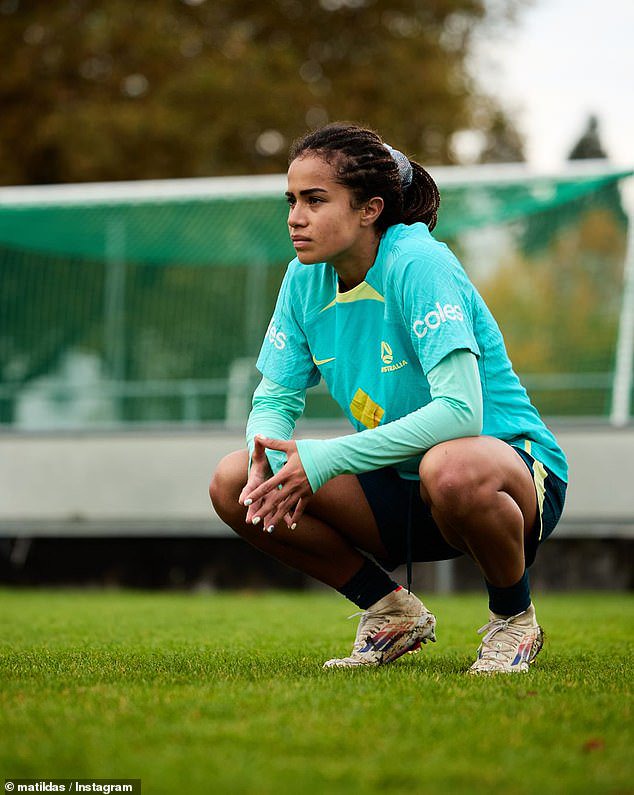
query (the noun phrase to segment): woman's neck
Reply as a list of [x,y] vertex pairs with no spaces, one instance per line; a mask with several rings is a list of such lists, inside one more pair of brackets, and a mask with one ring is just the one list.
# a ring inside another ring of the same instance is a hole
[[331,262],[339,278],[340,292],[344,292],[354,288],[364,280],[366,275],[373,265],[375,261],[380,241],[380,238],[372,236],[359,250],[355,252],[354,256],[349,253],[340,260]]

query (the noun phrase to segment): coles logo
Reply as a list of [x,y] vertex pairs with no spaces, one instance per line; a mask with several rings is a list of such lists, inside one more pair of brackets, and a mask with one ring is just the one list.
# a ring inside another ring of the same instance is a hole
[[270,322],[265,335],[265,338],[279,350],[285,349],[286,344],[286,335],[276,327],[274,320],[273,318]]
[[436,302],[435,308],[427,313],[423,319],[416,320],[413,324],[413,330],[417,337],[421,338],[425,337],[428,331],[432,331],[449,321],[464,321],[464,315],[459,305],[454,305],[446,304],[442,307],[440,302]]

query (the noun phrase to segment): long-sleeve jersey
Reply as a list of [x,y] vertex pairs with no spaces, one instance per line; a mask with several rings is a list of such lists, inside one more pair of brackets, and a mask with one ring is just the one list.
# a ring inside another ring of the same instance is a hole
[[[327,263],[305,265],[294,259],[288,267],[257,363],[270,395],[256,394],[247,434],[258,432],[289,438],[298,408],[301,414],[304,391],[324,378],[331,394],[360,434],[335,440],[303,440],[297,447],[313,488],[340,471],[363,471],[390,462],[405,477],[416,477],[423,451],[442,440],[482,432],[526,449],[564,481],[567,477],[566,459],[554,437],[542,421],[512,367],[497,323],[451,250],[433,238],[424,224],[391,226],[382,237],[374,264],[359,285],[342,293],[335,270]],[[280,420],[286,429],[275,434],[256,426],[263,399],[274,412],[271,383],[277,385]],[[295,408],[284,416],[283,405],[290,402]],[[471,379],[476,362],[478,390]]]

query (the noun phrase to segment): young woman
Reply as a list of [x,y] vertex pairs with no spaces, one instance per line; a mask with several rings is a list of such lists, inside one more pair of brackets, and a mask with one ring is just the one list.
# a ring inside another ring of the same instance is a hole
[[[263,378],[256,390],[247,426],[247,448],[223,459],[213,477],[209,493],[218,515],[241,536],[271,556],[334,587],[364,611],[350,655],[325,662],[325,668],[385,664],[435,638],[435,618],[414,594],[398,585],[387,573],[405,562],[441,560],[467,554],[478,564],[488,589],[490,614],[471,673],[526,671],[543,644],[531,599],[527,572],[539,544],[553,531],[563,508],[567,470],[564,454],[536,411],[512,369],[499,328],[451,250],[432,237],[440,196],[430,174],[371,131],[353,125],[333,124],[302,137],[291,148],[288,175],[289,231],[297,256],[288,267],[257,364]],[[358,433],[326,440],[291,440],[295,424],[304,409],[305,392],[322,378]]]

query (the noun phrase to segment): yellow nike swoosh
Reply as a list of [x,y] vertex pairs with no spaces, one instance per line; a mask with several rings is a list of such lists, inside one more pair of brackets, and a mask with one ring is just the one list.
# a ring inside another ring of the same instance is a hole
[[321,360],[316,359],[314,355],[313,356],[313,361],[316,366],[320,366],[335,360],[336,357],[332,357]]

